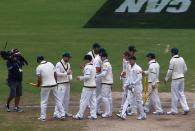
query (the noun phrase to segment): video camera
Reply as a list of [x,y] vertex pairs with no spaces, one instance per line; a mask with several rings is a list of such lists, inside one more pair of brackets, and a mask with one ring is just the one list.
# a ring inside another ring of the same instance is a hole
[[16,60],[15,61],[21,62],[19,63],[23,65],[28,65],[28,62],[27,61],[22,55],[18,49],[12,49],[9,51],[5,51],[7,45],[7,41],[6,44],[6,45],[4,49],[5,50],[0,50],[0,56],[5,60],[12,61]]

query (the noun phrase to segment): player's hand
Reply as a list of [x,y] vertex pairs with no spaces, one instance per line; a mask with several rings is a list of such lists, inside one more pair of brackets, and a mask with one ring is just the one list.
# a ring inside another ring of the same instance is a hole
[[122,72],[121,74],[122,75],[120,76],[124,78],[126,76],[126,72]]
[[152,85],[152,86],[153,91],[156,87],[155,85]]

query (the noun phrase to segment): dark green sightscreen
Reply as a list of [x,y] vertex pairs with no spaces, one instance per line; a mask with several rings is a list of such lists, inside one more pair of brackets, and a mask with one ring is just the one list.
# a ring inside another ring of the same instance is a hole
[[107,0],[107,1],[95,14],[87,23],[84,27],[89,28],[173,28],[177,29],[184,28],[195,28],[195,1],[189,0]]

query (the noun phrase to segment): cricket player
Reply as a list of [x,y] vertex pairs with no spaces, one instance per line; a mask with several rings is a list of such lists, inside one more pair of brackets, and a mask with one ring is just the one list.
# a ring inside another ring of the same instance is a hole
[[112,116],[112,92],[113,78],[112,67],[108,59],[108,56],[106,52],[101,53],[100,55],[102,62],[101,73],[97,75],[96,74],[96,78],[100,78],[102,79],[102,83],[101,83],[102,85],[101,94],[104,107],[104,113],[102,115],[103,118],[107,118]]
[[41,109],[40,118],[37,118],[41,121],[45,121],[46,119],[46,111],[48,103],[48,99],[51,91],[52,91],[55,98],[55,105],[57,106],[59,113],[60,119],[63,120],[65,119],[65,114],[63,106],[58,95],[56,89],[57,91],[56,75],[55,68],[53,64],[49,62],[45,61],[43,56],[38,56],[37,59],[37,63],[39,64],[36,70],[36,74],[38,79],[37,85],[35,86],[40,87],[41,87],[41,104],[40,102]]
[[148,100],[145,105],[145,112],[148,113],[150,112],[151,106],[155,105],[155,109],[156,111],[152,113],[156,115],[161,115],[163,114],[163,110],[161,106],[160,98],[158,93],[158,89],[159,77],[160,66],[156,60],[156,55],[153,53],[149,53],[145,56],[148,58],[149,64],[148,70],[143,72],[146,75],[148,75],[148,94],[152,95],[147,97],[149,97]]
[[128,95],[126,100],[123,106],[123,109],[121,113],[117,114],[116,115],[120,118],[124,120],[125,118],[126,120],[126,111],[130,100],[132,95],[134,95],[134,96],[136,100],[136,105],[138,109],[139,113],[139,115],[137,119],[140,120],[144,120],[146,119],[146,115],[144,111],[143,102],[142,92],[143,88],[142,83],[142,70],[140,66],[136,64],[136,58],[135,56],[131,56],[129,59],[129,63],[131,66],[130,70],[129,75],[126,82],[125,87],[128,88]]
[[[69,61],[71,57],[70,53],[66,52],[62,55],[62,57],[61,61],[56,64],[56,68],[57,80],[58,87],[57,92],[62,104],[63,104],[64,109],[65,113],[65,116],[68,117],[72,117],[72,114],[69,113],[70,94],[70,83],[72,79],[72,72],[71,67]],[[58,118],[60,117],[59,115],[59,111],[56,105],[55,107],[54,118]]]
[[185,62],[183,58],[179,56],[179,50],[176,48],[172,48],[171,51],[172,57],[170,61],[169,68],[167,74],[165,78],[165,83],[167,83],[170,78],[172,78],[171,89],[171,111],[167,112],[168,115],[174,115],[178,113],[178,101],[180,102],[184,112],[183,111],[183,115],[187,115],[189,113],[189,109],[186,98],[184,92],[184,78],[185,74],[187,71],[187,67]]
[[85,66],[83,72],[84,75],[83,76],[79,76],[78,75],[77,80],[84,81],[84,84],[83,89],[81,94],[80,105],[79,112],[75,115],[73,115],[73,119],[80,120],[82,120],[87,106],[89,105],[90,111],[90,116],[88,118],[91,120],[95,120],[97,119],[96,108],[97,105],[96,100],[96,81],[95,83],[96,70],[93,64],[92,63],[92,57],[90,55],[86,55],[84,56],[84,60]]
[[[97,43],[96,43],[94,44],[93,45],[93,50],[88,53],[88,54],[92,56],[92,62],[96,69],[96,73],[97,75],[101,73],[101,68],[102,62],[100,56],[100,55],[102,52],[106,52],[104,48],[100,48],[102,47]],[[101,99],[102,101],[101,92],[101,78],[96,78],[96,92],[97,108],[97,114],[100,115],[102,114],[102,112],[100,108],[101,108]]]
[[122,97],[121,105],[121,109],[122,111],[123,107],[125,101],[127,97],[127,94],[128,90],[124,87],[126,86],[124,86],[127,79],[128,74],[126,73],[130,72],[128,70],[129,63],[128,65],[129,62],[128,61],[129,55],[130,57],[129,51],[128,53],[127,51],[123,53],[123,58],[122,67],[122,71],[120,77],[120,78],[122,81],[122,86],[123,84],[122,90],[123,88]]
[[[130,102],[127,109],[127,114],[128,116],[137,115],[137,112],[136,99],[134,95],[133,96],[131,92],[130,94],[131,96],[130,97],[130,101],[128,102]],[[128,50],[130,57],[133,56],[135,56],[137,51],[136,47],[131,45],[128,47]],[[131,69],[131,65],[129,64],[128,63],[127,70],[127,75],[129,71]],[[127,77],[129,76],[128,74]]]
[[99,53],[99,51],[101,47],[101,45],[97,43],[94,43],[92,47],[93,48],[89,53],[88,51],[88,56],[89,54],[92,58],[92,63],[95,58]]

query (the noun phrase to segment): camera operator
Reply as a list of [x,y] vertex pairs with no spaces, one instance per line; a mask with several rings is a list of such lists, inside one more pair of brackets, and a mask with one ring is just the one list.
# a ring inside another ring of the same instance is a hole
[[15,109],[14,107],[13,111],[18,112],[23,112],[23,110],[19,107],[20,99],[22,95],[22,88],[23,72],[22,68],[24,65],[28,65],[28,63],[17,49],[13,49],[10,51],[3,51],[3,54],[1,50],[1,57],[6,60],[7,60],[7,64],[8,74],[7,83],[10,90],[10,93],[7,99],[6,107],[5,107],[7,112],[11,112],[10,106],[10,102],[14,99],[15,99]]

